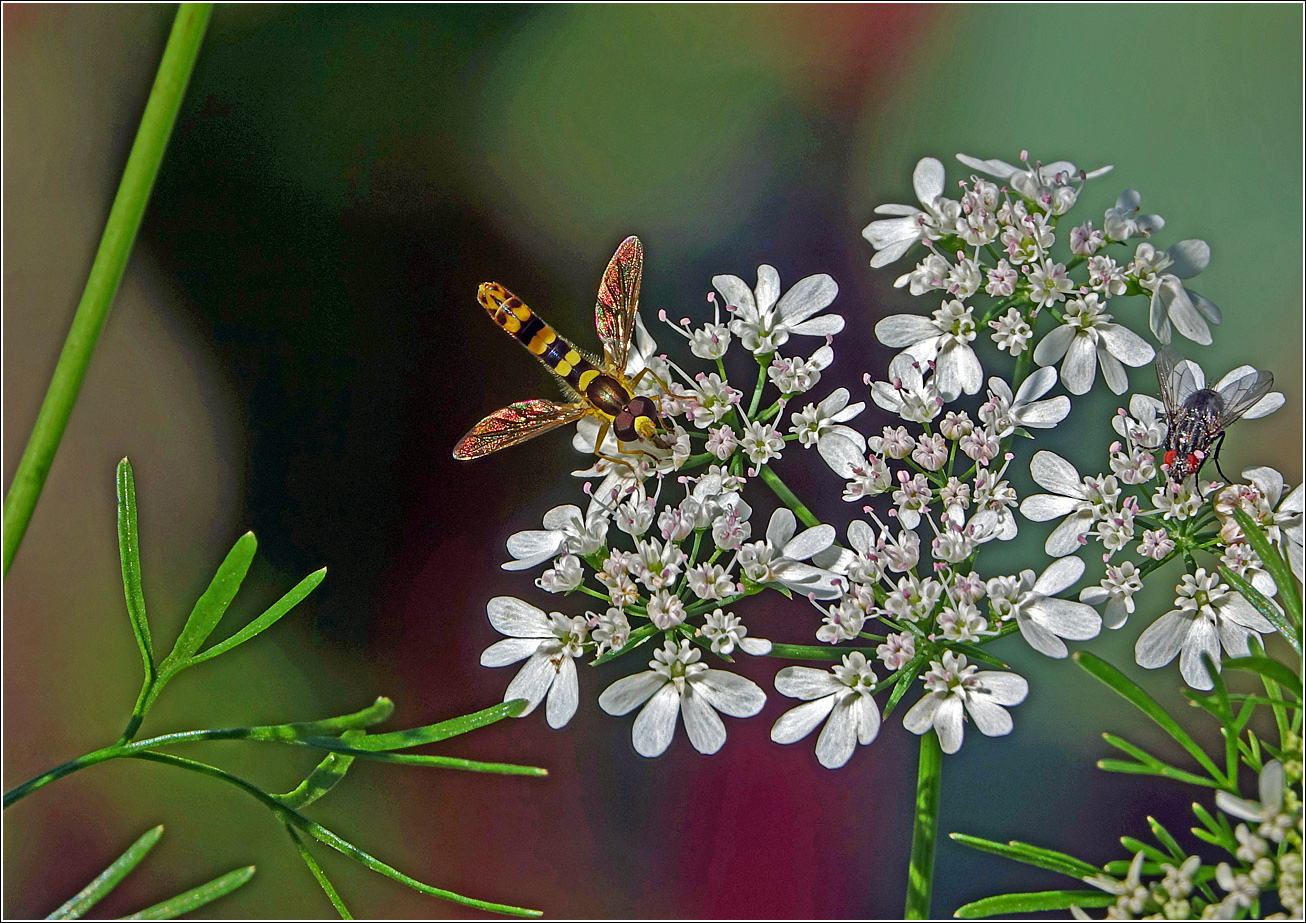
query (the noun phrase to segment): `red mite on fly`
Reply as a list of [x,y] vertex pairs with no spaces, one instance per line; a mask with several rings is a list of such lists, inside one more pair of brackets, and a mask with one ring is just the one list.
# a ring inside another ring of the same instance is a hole
[[1156,368],[1167,419],[1167,431],[1164,442],[1163,468],[1174,482],[1178,482],[1198,473],[1206,460],[1214,454],[1217,468],[1226,481],[1230,480],[1219,466],[1219,452],[1224,440],[1226,429],[1264,398],[1273,385],[1273,373],[1247,367],[1245,372],[1231,380],[1228,375],[1213,388],[1205,386],[1204,375],[1195,363],[1182,357],[1170,347],[1162,346],[1156,356]]

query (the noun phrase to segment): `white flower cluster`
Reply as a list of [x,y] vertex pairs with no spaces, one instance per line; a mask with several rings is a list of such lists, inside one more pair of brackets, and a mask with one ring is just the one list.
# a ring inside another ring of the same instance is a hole
[[[551,726],[566,724],[580,700],[575,657],[623,658],[648,644],[648,670],[619,679],[598,696],[599,706],[614,716],[636,711],[633,745],[644,756],[658,756],[670,745],[679,718],[699,752],[716,752],[727,734],[720,718],[758,715],[766,696],[751,680],[704,662],[709,654],[728,664],[734,652],[838,663],[829,669],[789,665],[778,672],[775,689],[802,703],[779,717],[770,734],[779,744],[799,741],[820,727],[815,753],[823,766],[838,767],[877,736],[883,718],[920,679],[924,694],[904,710],[903,726],[917,734],[935,731],[945,753],[960,748],[967,719],[987,737],[1011,733],[1009,708],[1025,700],[1029,684],[982,650],[989,641],[1018,632],[1033,649],[1058,659],[1102,629],[1124,625],[1145,576],[1170,557],[1207,547],[1221,506],[1247,509],[1301,571],[1301,487],[1281,501],[1282,477],[1258,468],[1248,484],[1218,492],[1210,482],[1168,480],[1153,454],[1163,445],[1168,421],[1158,400],[1137,395],[1113,422],[1123,440],[1111,447],[1111,473],[1081,477],[1072,464],[1047,451],[1034,453],[1030,471],[1045,493],[1021,499],[1007,478],[1012,440],[1065,421],[1073,395],[1090,391],[1099,369],[1112,392],[1127,391],[1126,369],[1151,362],[1155,349],[1105,311],[1110,298],[1148,294],[1152,334],[1167,342],[1172,328],[1202,343],[1219,317],[1216,307],[1179,284],[1206,266],[1205,244],[1185,240],[1161,254],[1145,239],[1165,222],[1138,212],[1138,193],[1127,190],[1096,230],[1090,222],[1071,229],[1068,256],[1055,255],[1059,224],[1089,177],[1067,163],[1018,167],[960,156],[962,162],[1004,184],[972,175],[958,201],[944,197],[943,165],[930,157],[918,163],[914,182],[922,207],[884,206],[865,232],[882,267],[921,242],[926,257],[897,283],[938,301],[930,316],[894,315],[875,325],[881,343],[900,348],[883,381],[864,375],[872,403],[898,419],[876,432],[855,428],[865,406],[842,387],[793,409],[830,368],[844,317],[827,311],[839,291],[829,275],[810,275],[785,292],[773,267],[760,266],[755,287],[730,274],[713,277],[712,320],[667,322],[709,368],[691,375],[662,355],[641,324],[629,366],[653,369],[640,388],[658,399],[668,435],[663,446],[605,443],[587,476],[588,506],[561,505],[545,514],[543,528],[510,537],[508,570],[545,567],[536,585],[545,592],[588,596],[593,610],[567,617],[503,596],[489,603],[490,622],[508,638],[487,649],[481,662],[495,667],[526,660],[505,697],[544,703]],[[1176,606],[1139,639],[1139,663],[1156,667],[1179,656],[1185,680],[1200,687],[1204,656],[1239,651],[1273,626],[1210,568],[1184,576]],[[865,512],[841,530],[818,521],[778,476],[773,466],[791,443],[812,450],[844,481],[843,498]],[[813,634],[778,648],[748,632],[741,602],[766,590],[806,598],[821,616]],[[1046,542],[1050,562],[1036,568],[981,573],[976,562],[983,546],[1017,536],[1016,508],[1035,521],[1062,519]],[[1219,533],[1225,565],[1272,595],[1263,569],[1225,511]],[[1063,598],[1086,572],[1080,550],[1092,539],[1104,545],[1107,576],[1074,598]],[[988,330],[1010,369],[985,371],[974,342]],[[727,374],[738,343],[756,368],[752,383],[740,385]],[[752,515],[761,483],[782,503],[761,528]],[[587,417],[577,429],[576,448],[594,454],[598,423]],[[1144,237],[1119,263],[1107,251]],[[820,338],[815,350],[792,348],[805,337]],[[1137,545],[1138,563],[1116,554]]]

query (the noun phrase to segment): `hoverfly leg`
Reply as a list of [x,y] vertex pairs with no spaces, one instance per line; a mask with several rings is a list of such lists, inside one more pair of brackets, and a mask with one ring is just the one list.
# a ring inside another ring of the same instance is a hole
[[[603,444],[611,428],[611,423],[605,420],[602,424],[595,441],[593,452],[600,459],[607,461],[611,464],[624,466],[629,470],[637,483],[640,479],[638,471],[626,460],[606,455],[602,451]],[[618,445],[618,450],[622,452],[621,441],[617,439]]]

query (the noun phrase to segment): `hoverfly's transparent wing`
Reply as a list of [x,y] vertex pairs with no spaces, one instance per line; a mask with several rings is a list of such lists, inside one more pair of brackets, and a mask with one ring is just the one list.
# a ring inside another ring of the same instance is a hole
[[609,263],[599,289],[595,312],[595,326],[603,344],[605,364],[609,370],[624,371],[630,344],[634,333],[643,261],[642,245],[637,237],[631,236],[622,242]]
[[1220,422],[1220,428],[1225,428],[1237,420],[1271,390],[1274,380],[1271,372],[1256,369],[1250,366],[1243,366],[1227,374],[1215,389],[1224,401],[1224,407]]
[[1168,345],[1163,345],[1157,350],[1156,367],[1162,399],[1165,405],[1167,417],[1172,420],[1190,395],[1205,387],[1204,373],[1195,362],[1185,359]]
[[488,416],[470,430],[454,449],[453,457],[462,460],[477,458],[532,438],[557,427],[577,420],[585,414],[584,403],[558,404],[542,399],[534,399],[515,403]]

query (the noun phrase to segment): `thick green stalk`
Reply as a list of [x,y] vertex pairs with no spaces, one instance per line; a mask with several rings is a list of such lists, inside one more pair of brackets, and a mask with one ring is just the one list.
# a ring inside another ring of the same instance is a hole
[[211,13],[212,4],[182,4],[176,16],[141,123],[120,182],[90,274],[52,378],[3,506],[3,568],[6,575],[33,513],[87,371],[95,347],[122,278]]
[[764,465],[759,469],[763,480],[777,496],[796,516],[804,525],[810,528],[820,524],[819,519],[813,514],[769,467]]
[[905,914],[905,919],[929,919],[935,856],[941,783],[942,752],[937,733],[928,729],[920,738],[920,752],[916,802]]

